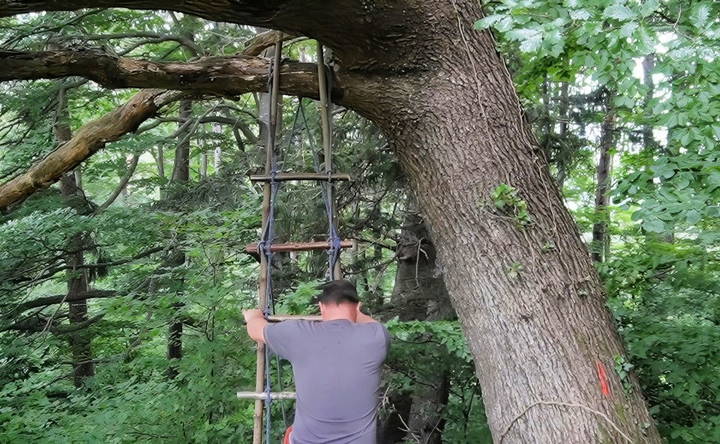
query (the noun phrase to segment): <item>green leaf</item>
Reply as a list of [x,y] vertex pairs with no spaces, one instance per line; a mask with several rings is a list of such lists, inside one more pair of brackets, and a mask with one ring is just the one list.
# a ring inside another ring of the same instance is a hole
[[627,7],[622,5],[611,5],[606,8],[603,12],[603,16],[607,18],[611,18],[623,21],[625,21],[634,17],[635,17],[635,13]]
[[646,17],[654,13],[658,9],[660,5],[658,0],[646,0],[641,3],[640,10],[640,14],[642,17]]
[[586,10],[582,9],[578,9],[580,10],[571,10],[570,9],[569,14],[572,20],[586,20],[590,18],[591,17],[591,13]]
[[703,29],[707,23],[710,13],[710,6],[706,3],[702,3],[696,6],[691,16],[693,24],[699,29]]
[[698,211],[693,209],[693,210],[688,211],[686,214],[686,219],[687,223],[693,225],[700,221],[701,217],[701,213]]
[[712,170],[709,174],[707,180],[708,183],[710,187],[709,186],[709,191],[711,192],[715,190],[716,188],[720,187],[720,171],[718,170]]
[[474,28],[479,30],[486,29],[490,27],[506,16],[499,14],[494,14],[485,17],[475,22]]
[[666,228],[665,223],[661,220],[657,218],[650,218],[643,221],[642,225],[645,230],[650,232],[661,233],[665,232]]
[[526,52],[534,52],[539,48],[542,42],[542,33],[536,29],[523,28],[508,32],[507,34],[509,38],[516,40],[521,42],[520,47],[521,51]]
[[638,24],[635,22],[628,22],[622,26],[620,30],[620,34],[625,37],[630,37],[633,33],[638,27]]

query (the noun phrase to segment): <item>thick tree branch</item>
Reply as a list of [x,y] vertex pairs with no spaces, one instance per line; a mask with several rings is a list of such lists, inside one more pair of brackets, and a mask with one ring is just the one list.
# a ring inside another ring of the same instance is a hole
[[163,0],[159,1],[141,0],[102,0],[30,1],[0,0],[0,17],[42,11],[76,10],[86,8],[102,8],[123,7],[133,9],[167,10],[186,13],[214,21],[228,22],[281,30],[288,33],[305,35],[319,40],[335,50],[335,55],[345,68],[371,70],[389,68],[402,69],[415,66],[419,58],[425,58],[433,44],[426,45],[417,39],[407,37],[415,33],[420,22],[407,20],[411,17],[424,17],[427,13],[420,2],[401,0],[390,2],[364,2],[353,0],[336,0],[330,8],[324,0],[283,0],[268,2],[261,2],[254,0],[214,0],[210,1],[188,0],[182,2]]
[[[81,49],[34,52],[0,51],[0,81],[45,79],[78,76],[88,78],[107,88],[158,88],[180,90],[191,90],[196,93],[207,93],[219,95],[239,95],[247,92],[267,90],[268,75],[270,67],[270,59],[240,55],[229,57],[206,57],[193,62],[155,62],[115,56],[96,49]],[[281,69],[281,88],[286,94],[310,97],[317,97],[316,66],[310,63],[285,62]]]

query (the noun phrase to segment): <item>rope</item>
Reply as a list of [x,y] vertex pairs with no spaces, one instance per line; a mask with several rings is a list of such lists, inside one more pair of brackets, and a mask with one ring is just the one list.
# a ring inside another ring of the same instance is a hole
[[[265,258],[265,278],[266,282],[265,291],[265,304],[262,308],[266,317],[272,315],[274,311],[272,276],[272,261],[273,257],[272,244],[275,238],[275,208],[279,183],[276,179],[278,173],[276,151],[275,147],[278,121],[279,66],[282,49],[282,44],[279,40],[275,46],[275,51],[273,62],[270,66],[269,78],[273,80],[269,86],[270,100],[270,108],[266,149],[266,169],[269,169],[270,183],[270,196],[267,217],[261,240],[258,246]],[[271,367],[271,359],[269,349],[264,347],[264,373],[265,385],[264,390],[265,400],[264,404],[265,410],[265,444],[271,444],[271,415],[272,399],[271,395],[272,389],[270,365]]]
[[[333,168],[332,161],[332,122],[330,108],[330,103],[328,99],[331,93],[331,76],[326,75],[327,67],[324,61],[324,53],[322,44],[318,41],[317,48],[318,80],[320,92],[320,118],[322,129],[322,140],[323,144],[325,172],[328,176],[328,180],[323,183],[323,199],[325,206],[328,223],[328,239],[330,246],[328,253],[328,276],[330,281],[340,277],[336,275],[336,266],[338,263],[340,252],[340,241],[335,222],[335,213],[333,205],[333,191],[334,187],[331,177]],[[316,172],[320,172],[318,162],[315,163]]]
[[[328,238],[330,245],[328,252],[328,270],[327,279],[333,280],[340,276],[335,276],[335,266],[338,262],[341,249],[341,239],[337,230],[334,218],[333,203],[329,189],[332,185],[332,181],[329,180],[322,185],[321,191],[328,221]],[[298,109],[303,120],[303,125],[306,130],[307,136],[313,156],[313,166],[316,173],[322,173],[318,154],[318,147],[314,137],[310,131],[307,117],[305,113],[304,104],[301,99]],[[332,174],[331,171],[326,174]]]

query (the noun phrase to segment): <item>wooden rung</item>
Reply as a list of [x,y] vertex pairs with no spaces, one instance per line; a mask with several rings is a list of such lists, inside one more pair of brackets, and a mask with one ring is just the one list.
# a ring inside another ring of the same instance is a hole
[[[305,180],[312,181],[325,181],[329,180],[336,181],[350,181],[352,177],[348,174],[340,173],[330,174],[330,175],[322,173],[279,173],[275,175],[275,181],[301,181]],[[250,180],[254,182],[268,182],[271,180],[271,176],[265,175],[250,175]]]
[[[237,394],[237,398],[242,399],[267,400],[267,396],[265,392],[261,392],[239,391]],[[296,392],[271,392],[270,395],[271,399],[275,400],[282,399],[296,399]]]
[[[274,252],[309,251],[322,250],[326,250],[330,249],[330,245],[328,241],[323,241],[319,242],[301,242],[277,244],[271,245],[271,251]],[[245,248],[245,252],[251,254],[256,254],[258,251],[258,243],[254,243],[246,246]],[[353,245],[353,241],[340,241],[340,248],[351,248]]]
[[317,321],[321,321],[322,317],[319,315],[272,315],[265,318],[270,322],[280,322],[288,320],[300,320]]

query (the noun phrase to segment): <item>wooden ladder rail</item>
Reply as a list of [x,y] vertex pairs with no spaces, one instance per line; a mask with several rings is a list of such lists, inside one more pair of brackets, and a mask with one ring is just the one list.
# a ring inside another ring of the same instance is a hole
[[[273,170],[275,142],[277,129],[279,97],[280,64],[282,49],[282,41],[280,37],[276,42],[273,56],[272,85],[271,89],[269,121],[266,148],[265,175],[270,176]],[[264,310],[267,304],[267,291],[268,287],[267,274],[269,266],[266,255],[261,253],[258,286],[258,302],[260,309]],[[263,425],[264,403],[263,399],[255,399],[253,431],[253,444],[262,444],[263,436]],[[259,393],[264,391],[265,377],[265,345],[258,342],[256,357],[256,378],[255,391]],[[262,232],[268,229],[269,216],[272,193],[272,184],[269,180],[263,184],[262,223]]]
[[[332,177],[333,168],[332,155],[332,136],[330,115],[330,106],[328,98],[328,88],[323,46],[318,40],[317,45],[317,58],[318,80],[322,134],[322,142],[324,155],[325,173]],[[332,181],[328,181],[326,198],[329,204],[330,225],[329,230],[337,229],[335,208],[333,199],[334,191],[334,186]],[[334,270],[329,270],[331,279],[342,279],[341,275],[340,260],[338,259],[334,266]]]

